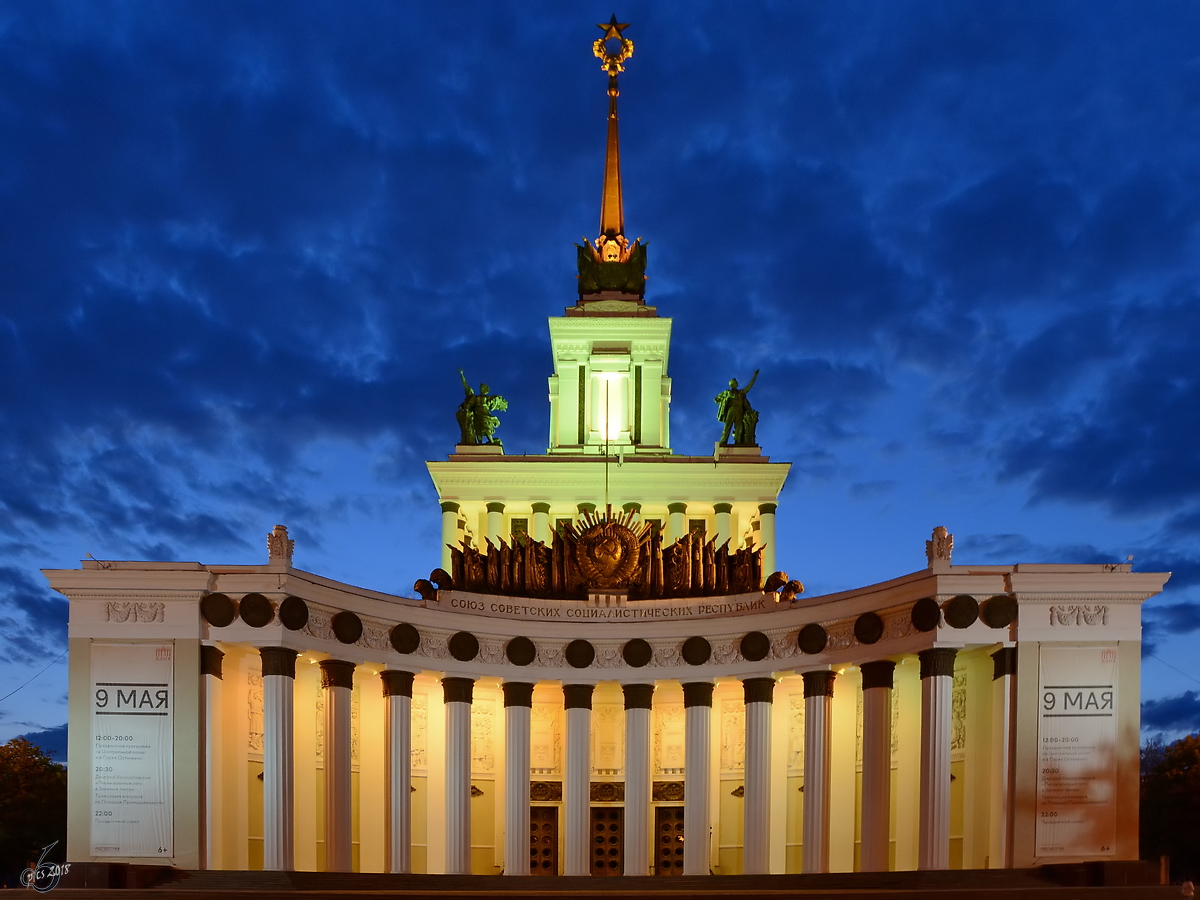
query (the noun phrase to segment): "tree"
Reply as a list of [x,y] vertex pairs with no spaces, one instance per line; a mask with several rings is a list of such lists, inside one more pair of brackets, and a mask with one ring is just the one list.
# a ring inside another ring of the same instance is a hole
[[1172,880],[1200,880],[1200,734],[1194,734],[1164,746],[1162,739],[1151,739],[1142,749],[1141,816],[1141,854],[1144,859],[1156,859],[1162,855],[1170,856]]
[[15,738],[0,747],[0,881],[7,885],[15,886],[22,870],[37,860],[43,848],[57,840],[60,844],[53,852],[57,862],[65,861],[67,810],[67,775],[65,767],[52,761],[41,749],[22,738]]

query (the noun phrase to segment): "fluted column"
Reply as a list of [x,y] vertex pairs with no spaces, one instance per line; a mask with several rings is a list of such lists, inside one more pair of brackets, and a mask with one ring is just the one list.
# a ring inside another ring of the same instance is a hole
[[775,682],[772,677],[747,679],[743,681],[745,709],[745,772],[744,791],[743,874],[767,874],[769,870],[770,778],[771,714]]
[[764,547],[763,558],[763,570],[764,578],[775,572],[776,550],[776,529],[775,525],[777,504],[772,502],[759,504],[759,519],[760,525],[759,536],[760,546]]
[[719,502],[714,504],[716,535],[716,545],[719,549],[726,541],[730,541],[732,537],[731,517],[732,509],[732,504],[728,502]]
[[504,826],[505,832],[504,875],[530,875],[530,773],[531,751],[531,715],[533,683],[505,682],[503,686],[505,713],[505,793]]
[[564,875],[590,875],[590,849],[589,818],[590,796],[590,741],[591,707],[594,685],[563,685],[566,722],[566,762],[563,792],[564,840]]
[[673,502],[668,505],[668,513],[667,532],[664,547],[680,539],[686,531],[685,515],[688,505],[684,502]]
[[411,873],[411,703],[414,674],[409,672],[386,670],[380,673],[385,705],[385,790],[386,794],[385,827],[385,870],[392,873]]
[[623,684],[625,716],[625,804],[624,875],[649,875],[650,858],[649,846],[652,823],[651,792],[651,765],[650,756],[652,699],[654,690],[654,684]]
[[294,870],[294,827],[295,823],[294,786],[294,717],[293,700],[297,651],[281,647],[260,648],[263,686],[263,786],[264,849],[263,866],[265,870]]
[[205,789],[203,817],[204,849],[203,864],[206,869],[215,868],[221,855],[215,849],[215,833],[219,828],[217,799],[221,782],[221,773],[218,768],[221,754],[221,716],[223,652],[214,646],[202,645],[200,649],[201,673],[204,684],[205,745],[204,768]]
[[446,792],[445,813],[445,874],[469,874],[471,870],[471,810],[470,806],[471,710],[473,695],[473,679],[458,677],[444,677],[442,681],[445,710],[445,788]]
[[487,517],[487,538],[492,542],[493,546],[497,546],[500,539],[509,537],[503,533],[504,513],[505,506],[503,502],[494,501],[486,503]]
[[933,648],[919,652],[922,704],[918,848],[918,869],[949,869],[950,777],[953,679],[956,648]]
[[889,871],[891,745],[891,700],[895,663],[885,660],[865,663],[860,666],[863,698],[863,731],[861,831],[861,871]]
[[548,545],[550,541],[550,522],[549,518],[550,504],[543,502],[534,502],[532,506],[532,528],[534,540],[541,542]]
[[324,734],[325,870],[347,872],[352,870],[351,735],[351,698],[355,663],[331,659],[320,662],[324,695]]
[[804,756],[804,775],[802,872],[829,872],[832,715],[832,700],[835,675],[832,671],[803,672],[805,707]]
[[442,514],[441,523],[441,567],[449,573],[452,569],[452,558],[451,547],[458,547],[458,521],[460,506],[457,502],[443,501],[440,505]]
[[1014,741],[1013,719],[1016,707],[1016,679],[1017,647],[1004,647],[993,653],[991,794],[989,849],[989,867],[994,868],[1012,867],[1012,824]]
[[711,764],[711,710],[714,685],[710,682],[683,683],[685,714],[684,828],[684,875],[709,875],[710,784]]

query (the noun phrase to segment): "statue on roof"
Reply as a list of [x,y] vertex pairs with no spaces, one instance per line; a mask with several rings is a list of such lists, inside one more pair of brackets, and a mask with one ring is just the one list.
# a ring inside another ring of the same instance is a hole
[[715,401],[718,406],[717,419],[725,425],[719,444],[727,445],[732,437],[733,446],[757,446],[755,433],[759,413],[753,409],[747,397],[759,374],[757,369],[748,385],[741,389],[736,378],[729,380],[729,388],[716,396]]
[[499,418],[492,414],[497,411],[506,411],[508,407],[506,399],[498,395],[491,395],[487,384],[481,382],[478,394],[474,391],[466,380],[464,372],[460,368],[460,374],[466,397],[457,409],[456,416],[461,432],[460,444],[468,445],[491,444],[501,445],[501,441],[494,436],[495,432],[499,425]]

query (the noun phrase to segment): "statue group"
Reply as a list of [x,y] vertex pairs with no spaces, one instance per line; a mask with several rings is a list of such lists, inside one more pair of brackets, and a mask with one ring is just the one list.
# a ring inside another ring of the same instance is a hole
[[724,426],[719,444],[728,445],[732,437],[732,446],[756,446],[756,429],[759,413],[753,409],[747,397],[759,374],[757,369],[748,385],[741,389],[736,378],[730,380],[728,388],[716,396],[715,401],[718,406],[717,418]]
[[508,407],[507,401],[500,395],[490,395],[488,385],[481,382],[478,395],[471,387],[466,380],[464,372],[460,368],[460,374],[466,397],[459,406],[455,415],[461,431],[460,444],[469,445],[492,444],[502,446],[501,441],[495,437],[495,432],[499,425],[499,418],[492,414],[497,411],[506,411]]

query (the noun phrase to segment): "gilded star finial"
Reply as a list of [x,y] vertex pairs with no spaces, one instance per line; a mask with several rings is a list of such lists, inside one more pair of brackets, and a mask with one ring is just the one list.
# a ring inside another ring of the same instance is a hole
[[[593,54],[602,61],[602,70],[613,76],[624,71],[624,62],[632,57],[634,49],[633,42],[623,37],[622,31],[629,27],[629,23],[619,23],[614,13],[609,23],[598,23],[597,27],[601,28],[605,34],[593,43]],[[619,41],[619,46],[611,53],[607,43],[612,40]]]

